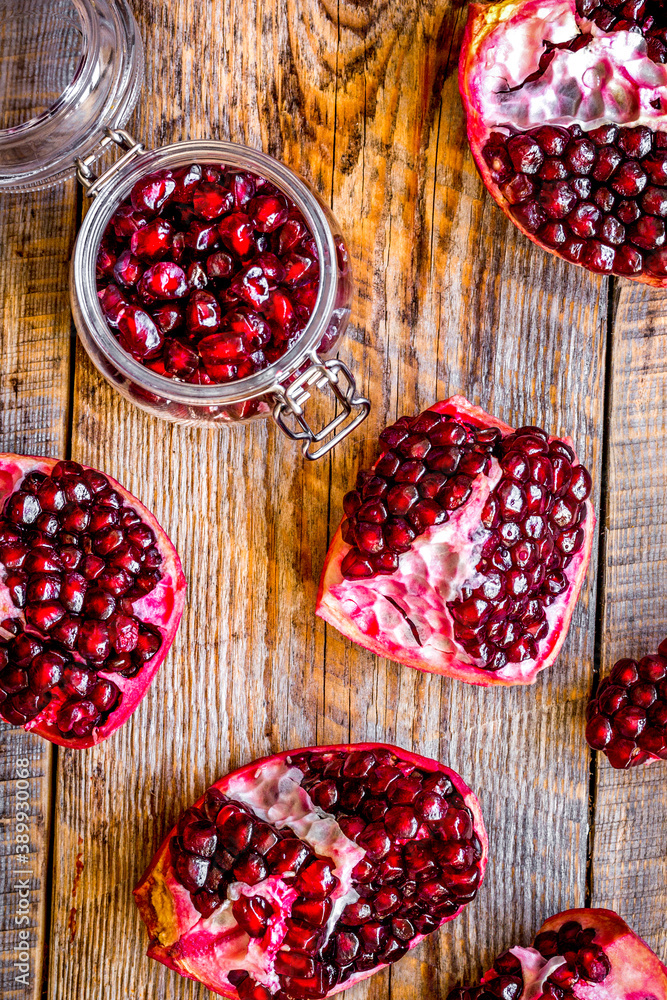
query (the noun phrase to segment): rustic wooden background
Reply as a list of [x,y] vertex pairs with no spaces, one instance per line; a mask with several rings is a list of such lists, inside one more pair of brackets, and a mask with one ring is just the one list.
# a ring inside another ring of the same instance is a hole
[[[179,548],[189,582],[189,600],[177,642],[145,700],[127,725],[94,751],[63,751],[7,726],[2,731],[0,992],[6,1000],[204,999],[206,991],[145,958],[146,937],[130,893],[159,841],[183,808],[226,770],[274,750],[319,742],[384,740],[440,758],[461,772],[481,797],[492,846],[486,885],[464,915],[393,967],[349,992],[357,1000],[444,998],[449,985],[478,973],[502,947],[530,940],[544,918],[568,906],[613,906],[667,960],[667,764],[620,773],[588,751],[583,737],[585,704],[596,679],[619,655],[648,653],[667,633],[665,586],[667,550],[667,297],[632,283],[601,279],[549,257],[520,236],[486,195],[467,149],[455,74],[466,5],[441,0],[133,0],[148,58],[140,110],[128,127],[149,144],[213,135],[263,148],[305,175],[330,202],[348,238],[357,278],[353,323],[340,351],[374,404],[368,423],[327,459],[311,466],[268,422],[219,432],[179,428],[148,417],[124,402],[99,377],[72,336],[66,269],[84,205],[72,182],[40,195],[3,196],[0,206],[0,450],[75,458],[112,473],[154,510]],[[535,423],[571,436],[593,474],[600,511],[600,539],[564,651],[556,665],[530,689],[482,690],[398,666],[352,646],[313,616],[318,577],[345,491],[360,463],[372,459],[377,432],[402,412],[413,412],[458,391],[510,422]],[[9,860],[17,758],[31,759],[32,865],[30,989],[14,982],[16,894]]]

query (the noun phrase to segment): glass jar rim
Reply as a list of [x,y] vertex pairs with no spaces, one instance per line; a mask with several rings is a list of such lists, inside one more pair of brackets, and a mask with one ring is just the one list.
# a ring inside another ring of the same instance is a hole
[[[219,140],[188,140],[167,145],[140,155],[108,185],[102,185],[84,219],[75,244],[70,273],[71,289],[94,344],[122,377],[157,395],[186,404],[230,404],[256,398],[278,388],[319,345],[334,311],[338,288],[337,252],[333,233],[316,195],[298,175],[283,163],[263,152],[241,144]],[[210,385],[196,385],[161,376],[139,362],[123,349],[105,319],[98,298],[95,274],[98,250],[105,229],[114,211],[140,178],[156,170],[198,163],[213,163],[250,172],[266,178],[294,202],[303,215],[317,245],[320,264],[320,279],[315,307],[301,335],[280,359],[253,375],[227,383]]]
[[[134,16],[127,0],[110,0],[96,5],[95,0],[69,0],[78,16],[82,38],[80,62],[72,78],[50,107],[15,126],[0,130],[0,192],[20,192],[40,189],[54,185],[75,175],[76,159],[88,155],[98,148],[107,127],[122,127],[135,107],[143,79],[143,45]],[[103,34],[102,23],[113,36],[112,41]]]

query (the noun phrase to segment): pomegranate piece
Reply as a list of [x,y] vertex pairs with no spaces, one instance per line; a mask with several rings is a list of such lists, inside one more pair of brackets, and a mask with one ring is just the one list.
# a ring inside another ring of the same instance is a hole
[[508,1000],[543,997],[547,1000],[626,1000],[643,997],[667,1000],[667,968],[649,948],[613,910],[583,908],[566,911],[546,920],[531,947],[514,946],[496,958],[492,967],[477,984],[451,990],[447,1000],[477,1000],[483,996],[499,997]]
[[[281,358],[306,325],[315,308],[319,286],[320,268],[316,243],[296,205],[265,179],[221,167],[194,165],[171,171],[158,171],[141,179],[111,219],[103,238],[97,261],[98,293],[104,316],[125,350],[159,375],[198,384],[225,383],[252,375]],[[243,346],[228,358],[211,364],[205,340],[218,331],[243,335]],[[650,195],[650,204],[659,204],[654,193]],[[644,239],[652,234],[644,227]]]
[[[459,85],[467,117],[468,140],[484,183],[507,216],[535,243],[554,254],[597,273],[623,275],[645,283],[667,287],[664,216],[667,203],[667,171],[664,140],[667,129],[667,49],[663,5],[652,0],[545,0],[499,0],[486,4],[471,4],[460,60]],[[606,83],[591,87],[591,79]]]
[[[134,893],[151,938],[148,955],[229,998],[321,998],[348,987],[398,959],[433,930],[457,916],[481,886],[487,859],[487,840],[477,798],[458,775],[437,762],[388,745],[316,747],[282,753],[251,764],[220,779],[183,816],[167,836]],[[367,818],[363,802],[373,800],[390,812],[394,800],[403,803],[387,823]],[[326,792],[328,819],[323,822],[313,806]],[[370,843],[378,852],[383,841],[384,866],[371,859]],[[392,786],[400,792],[393,800],[389,797]],[[412,839],[415,822],[420,840]]]
[[344,496],[345,517],[331,545],[322,574],[316,613],[358,644],[404,664],[482,685],[533,683],[539,671],[552,664],[562,646],[590,558],[595,518],[590,500],[591,480],[569,443],[532,426],[515,430],[456,395],[415,417],[403,417],[379,436],[383,450],[372,469],[359,472],[355,489]]
[[140,702],[172,643],[183,611],[185,583],[177,552],[151,513],[112,478],[74,462],[6,455],[0,455],[0,579],[0,697],[0,717],[61,745],[86,748],[102,741],[123,724]]
[[609,676],[602,681],[595,696],[590,700],[587,710],[586,740],[593,749],[603,751],[614,768],[623,769],[667,759],[667,640],[663,640],[656,654],[647,655],[637,661],[627,658],[621,659],[614,664]]

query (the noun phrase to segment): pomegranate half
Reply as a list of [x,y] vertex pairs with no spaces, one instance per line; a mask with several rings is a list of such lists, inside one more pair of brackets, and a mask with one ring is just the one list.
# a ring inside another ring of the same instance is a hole
[[667,759],[667,638],[659,645],[657,654],[644,656],[638,661],[623,657],[615,663],[609,676],[602,681],[595,696],[590,700],[587,710],[586,738],[591,748],[603,751],[614,768],[623,769]]
[[522,1000],[536,1000],[541,997],[555,1000],[667,1000],[667,969],[648,946],[614,911],[602,909],[572,909],[550,918],[543,925],[532,948],[514,947],[496,958],[491,970],[484,975],[479,984],[452,990],[447,1000]]
[[667,286],[667,23],[663,0],[503,0],[493,3],[471,3],[460,60],[459,83],[466,114],[469,143],[484,183],[504,212],[531,240],[548,251],[598,273],[620,275],[657,286]]
[[245,1000],[316,1000],[344,989],[398,959],[440,925],[456,917],[476,893],[484,877],[488,844],[478,800],[458,774],[434,761],[383,743],[309,748],[281,753],[256,761],[220,779],[183,816],[163,842],[134,894],[150,936],[149,956],[223,996]]
[[182,614],[186,585],[178,554],[153,515],[113,478],[75,462],[2,454],[0,462],[0,718],[66,747],[89,747],[109,737],[136,708],[172,644]]
[[553,438],[537,427],[514,429],[456,395],[414,417],[403,417],[379,436],[383,450],[372,469],[358,473],[356,488],[344,498],[345,517],[334,538],[325,561],[317,602],[317,614],[349,638],[372,651],[412,667],[457,678],[477,685],[533,684],[539,671],[552,664],[562,646],[590,558],[595,522],[590,496],[591,477],[578,461],[569,439]]

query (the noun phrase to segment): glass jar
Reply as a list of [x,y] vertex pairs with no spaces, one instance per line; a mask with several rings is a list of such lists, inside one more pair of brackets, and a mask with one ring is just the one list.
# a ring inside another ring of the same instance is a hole
[[[328,208],[306,182],[280,162],[263,153],[238,144],[213,140],[181,142],[148,152],[122,128],[136,102],[143,69],[142,48],[136,24],[126,0],[10,0],[17,27],[14,44],[21,46],[29,28],[35,48],[40,46],[33,24],[60,26],[60,43],[41,56],[54,69],[52,90],[65,87],[50,106],[37,109],[30,119],[0,131],[0,190],[26,190],[50,184],[76,173],[92,202],[78,234],[71,265],[70,289],[73,314],[79,337],[96,368],[126,398],[149,413],[175,422],[215,426],[272,416],[283,432],[300,443],[307,459],[320,458],[365,419],[371,403],[358,393],[350,368],[332,356],[348,324],[353,287],[349,258],[340,229]],[[278,361],[248,377],[224,384],[195,385],[156,374],[122,349],[102,313],[96,287],[96,259],[102,236],[112,216],[138,180],[156,170],[183,166],[195,163],[219,165],[264,176],[298,206],[316,242],[320,266],[320,282],[314,310],[299,338]],[[324,427],[312,429],[303,408],[315,390],[327,391],[335,407],[335,415]],[[97,177],[92,166],[103,152],[120,151],[122,155]]]
[[95,149],[99,154],[111,140],[106,137],[105,129],[122,127],[135,107],[143,79],[143,46],[133,14],[126,0],[0,0],[0,74],[3,86],[0,95],[0,192],[40,189],[75,175],[77,158],[87,158]]

